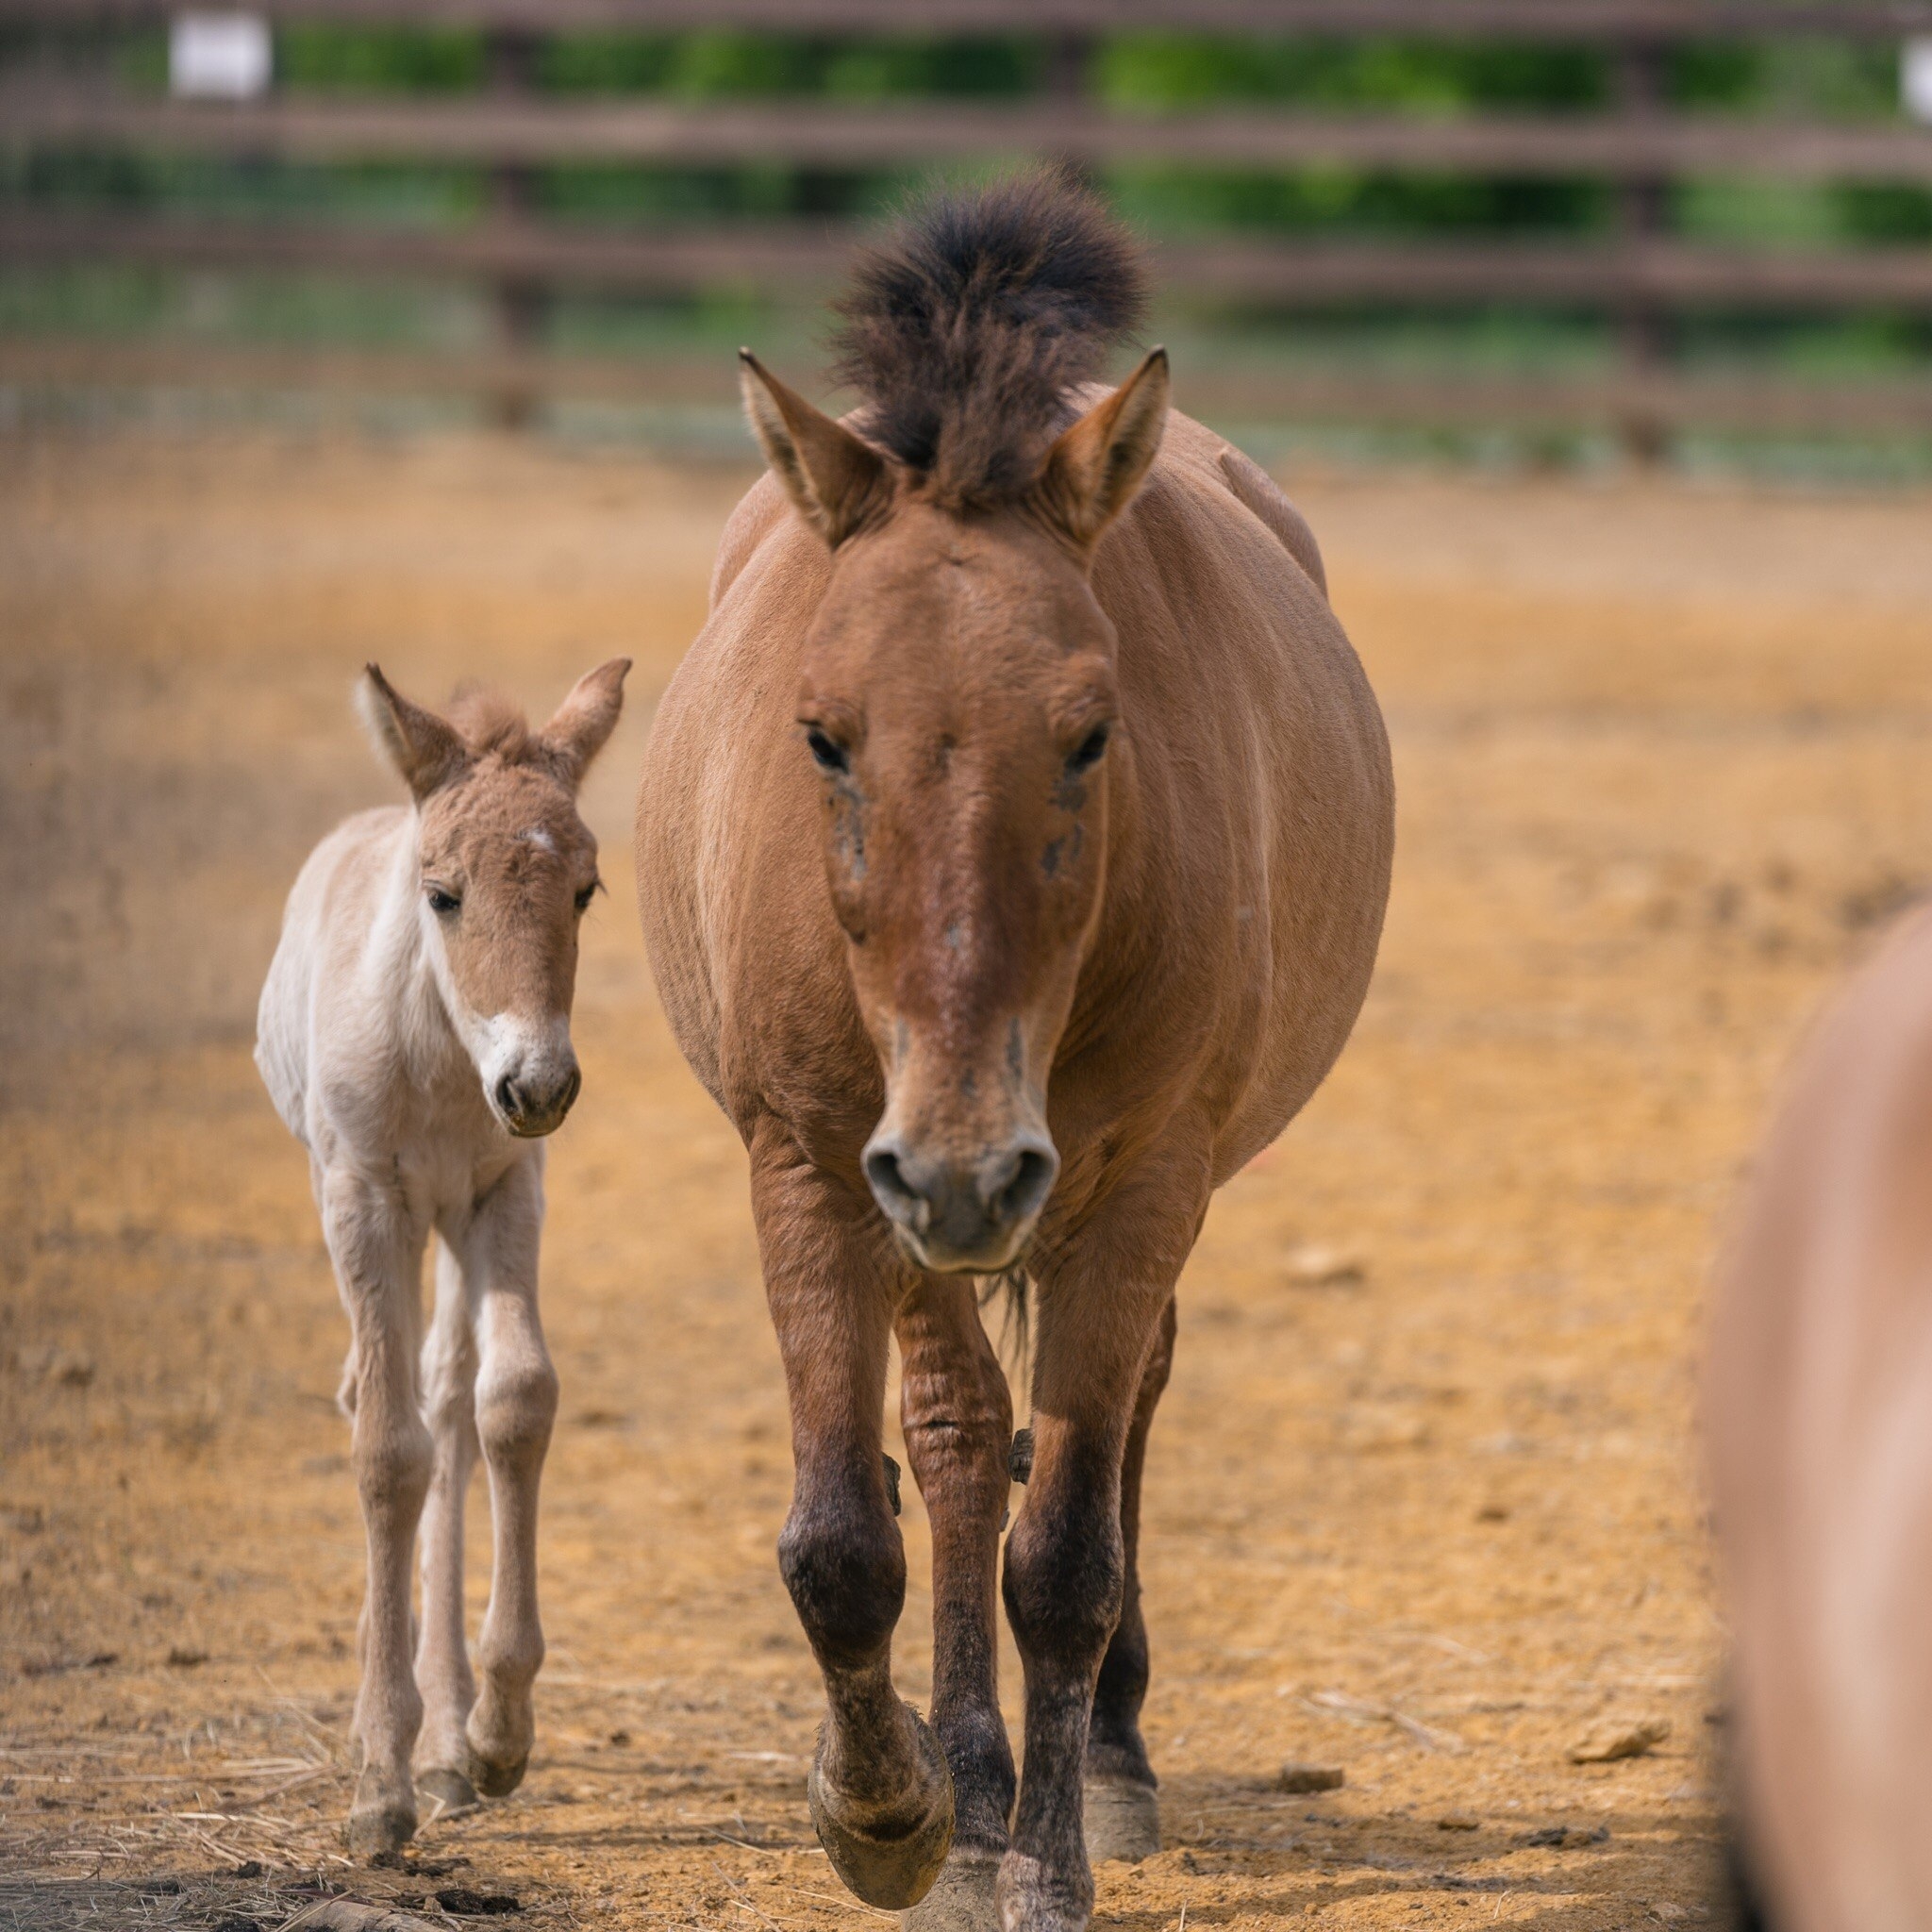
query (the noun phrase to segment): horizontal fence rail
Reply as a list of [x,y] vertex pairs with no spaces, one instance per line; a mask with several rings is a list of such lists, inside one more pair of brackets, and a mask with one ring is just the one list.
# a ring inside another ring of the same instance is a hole
[[[513,415],[541,394],[574,392],[565,360],[537,350],[549,294],[561,290],[659,297],[720,287],[819,291],[841,272],[858,235],[840,221],[575,223],[543,216],[540,170],[617,166],[708,169],[751,164],[852,173],[1040,155],[1089,169],[1148,163],[1237,172],[1342,169],[1398,175],[1606,181],[1613,186],[1611,228],[1553,240],[1337,240],[1275,231],[1158,241],[1153,251],[1164,285],[1187,295],[1303,312],[1366,307],[1471,309],[1509,303],[1597,312],[1616,321],[1625,364],[1614,377],[1443,380],[1328,376],[1273,384],[1276,401],[1374,415],[1376,393],[1449,421],[1559,417],[1636,425],[1638,444],[1692,421],[1824,425],[1839,404],[1774,381],[1717,387],[1669,370],[1667,318],[1686,311],[1932,316],[1932,246],[1748,247],[1692,242],[1668,233],[1668,185],[1692,176],[1932,189],[1932,125],[1787,120],[1677,110],[1667,105],[1662,59],[1674,42],[1812,35],[1870,43],[1932,36],[1932,0],[239,0],[244,9],[278,25],[457,27],[484,34],[488,83],[469,93],[273,92],[235,102],[175,99],[58,65],[38,29],[92,35],[162,25],[177,10],[159,0],[0,0],[0,26],[15,28],[11,66],[0,72],[0,155],[175,155],[255,166],[385,163],[480,169],[487,213],[418,226],[300,215],[231,219],[180,208],[0,203],[0,263],[314,272],[356,277],[467,279],[493,290],[501,340],[490,354],[456,358],[440,388],[496,387]],[[1082,79],[1100,36],[1138,30],[1598,42],[1609,56],[1610,106],[1574,114],[1488,111],[1443,114],[1229,107],[1161,112],[1112,111],[1088,97]],[[1033,34],[1052,42],[1043,92],[1009,99],[717,99],[541,91],[533,84],[544,38],[580,30],[678,31],[695,27],[885,37]],[[1845,427],[1923,426],[1912,384],[1838,386]],[[371,357],[262,354],[251,365],[268,387],[295,369],[370,380]],[[107,352],[13,346],[8,367],[106,367]],[[420,379],[443,359],[403,355],[394,365]],[[625,389],[607,361],[590,388]],[[182,351],[181,367],[204,367],[214,351]]]
[[849,168],[1041,153],[1093,163],[1158,160],[1251,170],[1315,165],[1528,175],[1600,175],[1641,178],[1693,173],[1932,184],[1932,126],[1867,127],[1667,115],[1409,119],[1329,113],[1230,111],[1125,115],[1071,104],[1025,101],[1009,106],[940,101],[907,104],[788,101],[698,106],[593,96],[519,96],[494,91],[457,97],[296,96],[222,104],[143,97],[42,76],[0,82],[0,146],[111,145],[312,161],[375,159],[456,162],[710,164],[765,160]]
[[[1552,41],[1682,40],[1813,35],[1882,41],[1932,32],[1932,0],[255,0],[248,9],[272,20],[497,28],[540,33],[733,27],[766,31],[930,36],[983,33],[1110,33],[1140,29],[1208,33],[1322,34],[1351,38],[1390,35],[1449,39],[1505,37]],[[0,22],[87,25],[163,22],[178,9],[163,0],[0,0]]]
[[[1281,370],[1234,373],[1184,365],[1176,374],[1176,406],[1207,418],[1286,419],[1399,429],[1421,423],[1526,432],[1584,429],[1617,434],[1636,424],[1669,433],[1932,433],[1932,385],[1892,379],[1835,384],[1827,391],[1764,380],[1652,372],[1591,376],[1480,372],[1451,377],[1398,371]],[[735,358],[724,354],[703,361],[508,351],[355,350],[172,342],[48,341],[0,338],[0,381],[81,389],[242,389],[264,393],[338,391],[358,395],[500,401],[506,397],[736,413]]]
[[[1171,287],[1204,288],[1289,309],[1314,310],[1379,303],[1484,306],[1505,299],[1593,308],[1626,306],[1769,308],[1819,313],[1891,307],[1932,315],[1932,250],[1888,249],[1848,253],[1725,250],[1657,240],[1601,244],[1162,242],[1152,248],[1156,274]],[[472,277],[621,293],[667,294],[721,285],[787,281],[831,282],[845,269],[862,230],[809,222],[627,231],[492,219],[444,230],[357,225],[0,210],[0,258],[71,263],[108,258],[155,266],[308,269],[381,277]]]

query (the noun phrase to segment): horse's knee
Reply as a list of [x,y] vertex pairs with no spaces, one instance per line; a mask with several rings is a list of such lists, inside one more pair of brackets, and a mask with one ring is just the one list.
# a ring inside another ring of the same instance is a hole
[[481,1448],[492,1465],[516,1465],[542,1457],[548,1449],[558,1404],[558,1380],[552,1363],[544,1358],[518,1364],[513,1370],[488,1374],[476,1390],[476,1424]]
[[1117,1511],[1084,1507],[1067,1501],[1024,1509],[1007,1543],[1003,1595],[1016,1641],[1027,1655],[1075,1659],[1096,1658],[1104,1652],[1119,1622],[1124,1601],[1125,1565]]
[[412,1524],[420,1512],[429,1486],[433,1451],[429,1431],[416,1415],[406,1414],[378,1426],[372,1418],[368,1403],[358,1407],[351,1458],[365,1514],[395,1513]]
[[873,1660],[890,1639],[903,1607],[906,1570],[902,1540],[883,1504],[858,1490],[795,1503],[778,1541],[779,1569],[807,1634],[822,1662],[851,1667]]

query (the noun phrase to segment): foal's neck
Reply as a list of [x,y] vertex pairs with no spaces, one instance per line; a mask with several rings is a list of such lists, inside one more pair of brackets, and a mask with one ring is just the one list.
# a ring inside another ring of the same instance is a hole
[[369,957],[373,993],[383,1008],[386,1030],[397,1047],[400,1069],[412,1086],[424,1087],[456,1061],[467,1067],[470,1058],[455,1025],[423,931],[419,902],[422,890],[417,860],[418,824],[413,810],[405,813],[375,905]]

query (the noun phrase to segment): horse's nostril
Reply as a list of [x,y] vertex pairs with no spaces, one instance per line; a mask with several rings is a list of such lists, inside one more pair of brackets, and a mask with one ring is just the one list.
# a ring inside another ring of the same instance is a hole
[[495,1099],[501,1113],[514,1119],[521,1111],[521,1094],[512,1076],[505,1075],[499,1082],[495,1090]]
[[1020,1150],[1010,1165],[1010,1178],[1004,1174],[989,1205],[996,1223],[1006,1227],[1024,1219],[1041,1205],[1056,1177],[1057,1164],[1049,1155],[1031,1147]]
[[579,1069],[573,1067],[561,1096],[558,1109],[559,1115],[567,1113],[574,1105],[581,1090],[581,1074]]
[[894,1207],[909,1208],[918,1198],[904,1177],[897,1156],[889,1149],[880,1148],[868,1153],[864,1160],[865,1175],[874,1195],[890,1213]]

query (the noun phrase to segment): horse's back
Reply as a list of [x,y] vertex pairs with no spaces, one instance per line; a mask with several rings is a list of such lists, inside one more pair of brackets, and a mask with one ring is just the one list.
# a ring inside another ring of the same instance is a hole
[[1213,1166],[1217,1185],[1274,1139],[1311,1095],[1343,1047],[1365,995],[1378,945],[1392,858],[1393,791],[1386,730],[1363,669],[1327,600],[1319,548],[1304,519],[1260,468],[1205,426],[1175,413],[1153,473],[1098,557],[1094,588],[1120,631],[1123,687],[1138,683],[1143,739],[1158,747],[1167,783],[1152,790],[1174,811],[1173,848],[1197,879],[1174,884],[1166,910],[1177,926],[1223,912],[1197,881],[1215,857],[1234,868],[1237,928],[1264,923],[1265,943],[1253,972],[1223,974],[1233,1017],[1220,1030],[1209,1083],[1220,1095]]

